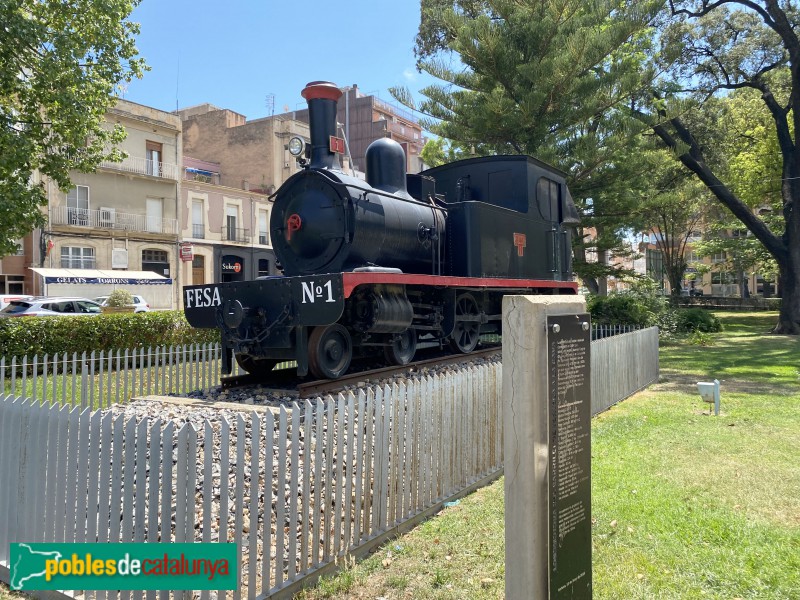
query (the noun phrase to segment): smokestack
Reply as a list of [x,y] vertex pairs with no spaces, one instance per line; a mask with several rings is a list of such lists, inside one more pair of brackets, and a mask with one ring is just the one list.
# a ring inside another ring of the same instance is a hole
[[330,138],[336,136],[337,103],[343,92],[332,82],[315,81],[308,83],[300,94],[308,101],[309,113],[309,122],[311,142],[311,168],[341,169],[336,154],[330,150]]

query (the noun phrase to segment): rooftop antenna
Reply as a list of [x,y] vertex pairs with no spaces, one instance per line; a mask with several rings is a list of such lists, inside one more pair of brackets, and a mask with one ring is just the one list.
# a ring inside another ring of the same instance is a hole
[[176,113],[179,109],[179,84],[180,62],[180,56],[178,53],[177,61],[176,84]]
[[265,100],[266,106],[270,116],[274,116],[275,98],[275,93],[268,93]]

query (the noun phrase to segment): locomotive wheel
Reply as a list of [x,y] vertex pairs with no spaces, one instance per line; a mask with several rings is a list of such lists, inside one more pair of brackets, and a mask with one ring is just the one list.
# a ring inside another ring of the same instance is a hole
[[314,327],[308,341],[309,368],[313,376],[319,378],[336,379],[346,372],[350,365],[353,352],[351,336],[345,327],[337,323],[331,325]]
[[277,363],[277,360],[253,358],[253,356],[244,354],[236,354],[235,357],[238,364],[243,370],[250,374],[262,374],[271,371]]
[[416,332],[413,328],[409,328],[396,337],[390,346],[384,347],[384,357],[388,364],[400,366],[407,364],[412,360],[415,354],[417,345],[417,337]]
[[455,308],[455,323],[450,343],[453,350],[463,353],[468,353],[473,351],[478,343],[480,335],[480,311],[477,302],[473,296],[467,292],[457,297]]

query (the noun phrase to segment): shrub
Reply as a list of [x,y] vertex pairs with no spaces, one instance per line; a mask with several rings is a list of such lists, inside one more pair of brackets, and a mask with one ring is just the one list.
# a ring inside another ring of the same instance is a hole
[[193,329],[186,321],[182,311],[153,311],[147,313],[131,314],[107,314],[94,316],[9,318],[0,320],[0,347],[5,358],[35,355],[92,352],[200,343],[219,342],[219,331],[214,329]]
[[659,325],[672,310],[666,297],[660,294],[656,284],[652,280],[646,279],[634,281],[630,290],[613,293],[607,296],[592,296],[588,302],[588,309],[591,313],[593,321],[598,324],[619,325],[637,325],[643,327]]
[[714,345],[715,341],[713,337],[709,333],[705,333],[700,331],[695,331],[688,337],[688,342],[693,345],[706,346],[710,346]]
[[112,307],[125,307],[133,304],[133,297],[131,293],[123,289],[115,289],[110,294],[107,301],[107,306]]
[[698,332],[709,333],[722,331],[722,325],[718,318],[712,313],[706,310],[698,308],[678,310],[678,330],[682,332]]

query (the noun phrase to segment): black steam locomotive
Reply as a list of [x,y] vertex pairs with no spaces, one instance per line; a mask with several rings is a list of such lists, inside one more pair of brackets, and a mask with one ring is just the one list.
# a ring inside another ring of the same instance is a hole
[[296,360],[299,375],[310,373],[319,378],[337,378],[346,372],[354,355],[382,354],[389,364],[408,364],[418,348],[449,345],[458,352],[472,352],[483,334],[500,333],[503,294],[573,294],[570,245],[571,229],[577,222],[577,213],[561,172],[529,156],[497,156],[463,160],[407,176],[404,151],[397,142],[383,138],[372,143],[366,153],[366,182],[341,172],[337,154],[343,144],[336,136],[336,113],[341,91],[329,82],[312,82],[301,92],[309,106],[311,144],[302,170],[286,181],[276,193],[270,224],[275,254],[282,265],[284,277],[184,287],[185,315],[192,326],[221,329],[224,373],[231,373],[233,356],[245,371],[265,376],[278,362]]

